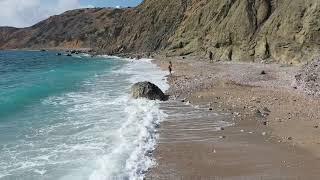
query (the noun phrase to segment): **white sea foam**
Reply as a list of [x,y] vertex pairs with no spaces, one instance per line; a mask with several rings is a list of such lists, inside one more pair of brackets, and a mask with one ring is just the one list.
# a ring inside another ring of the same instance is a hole
[[[159,108],[160,102],[156,101],[149,101],[145,99],[140,99],[134,100],[128,95],[114,100],[112,103],[124,105],[126,114],[127,114],[126,121],[117,132],[120,144],[113,152],[104,156],[103,158],[98,160],[98,163],[100,168],[94,171],[90,177],[91,180],[103,180],[107,178],[118,176],[119,179],[143,179],[145,172],[156,163],[149,154],[155,149],[157,136],[156,131],[157,126],[167,115]],[[168,85],[165,78],[166,73],[162,71],[154,64],[152,64],[150,59],[132,60],[126,59],[130,62],[119,70],[115,71],[115,73],[126,74],[130,75],[130,83],[132,84],[141,81],[150,81],[159,86],[164,91],[168,89]],[[124,173],[117,172],[122,167],[116,166],[119,160],[126,150],[128,153],[125,159]],[[132,137],[136,137],[133,140]]]
[[125,67],[120,70],[117,71],[121,73],[126,73],[131,75],[130,79],[131,83],[135,83],[141,81],[149,81],[153,83],[158,86],[161,90],[166,91],[169,87],[165,77],[168,73],[159,69],[157,65],[152,63],[152,59],[146,59],[132,60],[128,59],[129,63]]
[[21,139],[14,144],[1,147],[0,162],[0,179],[18,179],[22,177],[27,180],[35,179],[97,180],[111,179],[115,177],[119,179],[129,179],[136,180],[143,179],[144,172],[156,163],[149,154],[154,150],[157,139],[156,128],[161,121],[166,118],[166,114],[159,108],[161,102],[142,99],[132,99],[130,95],[130,88],[133,83],[140,81],[150,81],[157,85],[164,91],[169,87],[164,77],[167,73],[159,69],[147,59],[128,61],[122,68],[105,74],[93,77],[85,82],[79,91],[71,92],[48,97],[42,101],[42,109],[33,110],[42,121],[33,121],[33,113],[26,116],[23,122],[29,122],[27,134],[21,135]]

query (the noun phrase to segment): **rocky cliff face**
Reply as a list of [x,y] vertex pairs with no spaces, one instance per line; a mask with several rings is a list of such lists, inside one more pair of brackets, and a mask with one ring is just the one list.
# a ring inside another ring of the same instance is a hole
[[215,59],[224,60],[242,60],[246,61],[261,60],[271,60],[296,63],[311,60],[320,53],[320,0],[174,0],[146,0],[136,8],[114,9],[86,9],[70,11],[58,16],[54,16],[31,27],[23,29],[9,28],[0,28],[0,48],[20,48],[24,47],[37,48],[59,47],[64,48],[78,48],[82,47],[95,48],[106,53],[135,53],[161,51],[169,55],[178,55],[195,54],[207,56],[211,51]]
[[[69,11],[60,15],[51,17],[31,27],[19,29],[15,28],[0,28],[0,48],[85,48],[94,47],[93,43],[94,43],[98,40],[100,35],[105,31],[104,27],[112,27],[115,23],[119,13],[112,9],[94,8],[96,9],[84,9]],[[10,29],[12,30],[5,30]]]
[[184,20],[175,34],[170,40],[172,43],[172,49],[179,46],[184,48],[175,50],[180,54],[186,54],[197,51],[212,52],[215,58],[223,60],[244,60],[267,59],[271,58],[278,61],[291,62],[296,62],[311,59],[319,53],[320,43],[320,2],[317,0],[220,0],[195,1],[188,8]]

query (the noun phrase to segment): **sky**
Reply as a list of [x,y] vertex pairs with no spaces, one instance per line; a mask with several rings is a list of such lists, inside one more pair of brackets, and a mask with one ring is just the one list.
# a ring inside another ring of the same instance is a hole
[[120,7],[134,6],[138,5],[143,0],[0,0],[0,26],[26,27],[30,26],[53,15],[60,14],[68,10],[81,8],[94,7],[113,7],[122,6]]

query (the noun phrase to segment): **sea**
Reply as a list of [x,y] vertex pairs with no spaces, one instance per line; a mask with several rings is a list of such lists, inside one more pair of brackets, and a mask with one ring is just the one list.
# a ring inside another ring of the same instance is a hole
[[169,88],[165,78],[168,73],[161,70],[148,59],[134,60],[108,56],[100,56],[92,57],[86,54],[80,54],[70,57],[63,54],[59,57],[55,51],[15,51],[0,51],[0,180],[7,180],[128,180],[143,179],[146,171],[156,163],[151,154],[155,147],[157,140],[157,126],[168,116],[159,108],[162,102],[143,99],[132,99],[130,93],[130,88],[137,81],[152,81],[164,91]]

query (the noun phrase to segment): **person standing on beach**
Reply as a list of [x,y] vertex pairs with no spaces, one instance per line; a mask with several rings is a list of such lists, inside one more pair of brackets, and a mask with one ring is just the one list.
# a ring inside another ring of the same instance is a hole
[[209,58],[211,63],[213,62],[213,54],[210,50],[209,54]]
[[169,60],[169,64],[168,69],[171,76],[172,74],[172,62],[170,61]]

